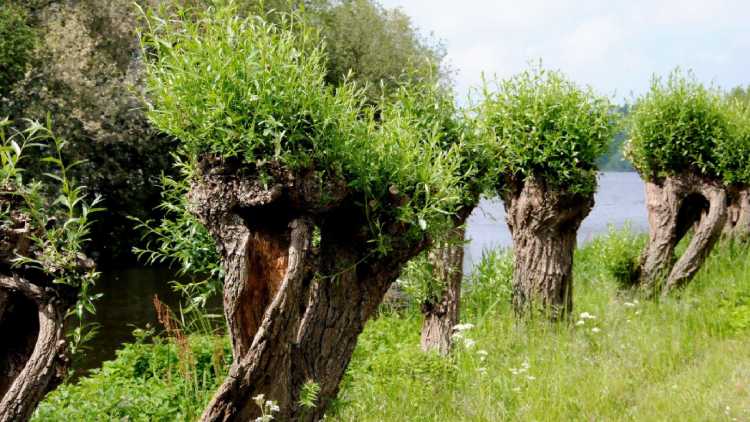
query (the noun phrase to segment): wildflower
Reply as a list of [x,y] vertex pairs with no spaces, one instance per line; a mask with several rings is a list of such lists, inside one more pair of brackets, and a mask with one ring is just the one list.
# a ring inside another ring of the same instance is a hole
[[476,343],[473,339],[467,338],[465,339],[464,340],[464,344],[466,348],[472,348],[474,347]]
[[585,321],[584,320],[580,320],[576,322],[576,326],[580,326],[585,324]]
[[584,312],[580,314],[580,318],[583,320],[590,319],[596,319],[596,316],[591,314],[587,312]]
[[276,404],[275,403],[270,406],[270,410],[273,412],[278,412],[280,411],[280,407]]
[[485,358],[488,354],[489,353],[485,350],[479,350],[478,349],[477,354],[481,356],[485,356]]
[[631,308],[636,306],[636,304],[632,302],[626,302],[625,301],[624,306],[627,307]]
[[521,390],[521,388],[519,387],[516,387],[512,388],[512,391],[516,392],[520,392]]
[[474,329],[474,325],[470,323],[465,323],[463,324],[459,324],[453,327],[453,330],[456,331],[460,332],[472,329],[473,327]]
[[593,327],[591,330],[592,333],[599,333],[601,330],[597,327]]
[[529,375],[528,374],[527,378],[529,381],[533,381],[537,378],[535,376]]
[[487,370],[488,369],[484,367],[480,367],[477,369],[480,374],[482,375],[486,374]]

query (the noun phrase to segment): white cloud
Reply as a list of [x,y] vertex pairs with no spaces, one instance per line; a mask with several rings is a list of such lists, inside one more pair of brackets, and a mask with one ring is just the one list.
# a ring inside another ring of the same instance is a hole
[[462,0],[381,0],[385,7],[402,7],[424,34],[432,33],[447,44],[449,60],[458,71],[456,82],[460,95],[465,95],[468,88],[479,84],[481,72],[507,77],[526,68],[528,62],[541,58],[547,66],[561,69],[580,84],[589,84],[606,95],[616,91],[619,98],[626,97],[632,91],[641,92],[646,88],[652,73],[664,73],[677,66],[694,69],[700,79],[727,87],[750,83],[750,26],[746,24],[750,3],[746,0],[620,0],[604,2],[597,0]]

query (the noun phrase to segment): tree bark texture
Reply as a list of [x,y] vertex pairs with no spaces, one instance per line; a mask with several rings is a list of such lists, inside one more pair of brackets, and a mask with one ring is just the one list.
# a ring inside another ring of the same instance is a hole
[[424,352],[435,351],[442,355],[451,353],[453,330],[460,320],[460,299],[463,274],[464,247],[465,241],[465,223],[473,208],[461,211],[455,221],[454,227],[450,230],[445,239],[435,243],[428,256],[429,261],[433,269],[433,276],[441,287],[437,295],[426,300],[421,306],[424,319],[421,334],[421,347]]
[[[688,282],[700,268],[717,240],[720,236],[727,218],[727,191],[720,182],[687,173],[681,175],[669,176],[657,181],[646,181],[646,200],[649,223],[649,241],[641,257],[639,286],[651,296],[660,292],[665,295]],[[692,227],[694,234],[683,255],[676,260],[675,249],[679,242]]]
[[68,363],[64,329],[66,311],[75,303],[76,293],[70,286],[52,284],[50,277],[37,270],[12,266],[12,260],[19,255],[32,256],[37,254],[29,237],[35,234],[32,230],[28,218],[19,211],[19,204],[8,191],[0,192],[0,207],[11,209],[8,223],[0,228],[0,335],[2,339],[0,343],[0,422],[28,421],[36,407],[46,394],[57,386],[66,373]]
[[[201,165],[200,175],[193,183],[189,196],[192,211],[206,226],[217,244],[225,274],[224,289],[224,310],[233,347],[233,361],[228,375],[205,410],[202,421],[249,421],[261,415],[261,411],[252,398],[259,394],[277,402],[281,411],[274,414],[275,420],[319,420],[338,391],[339,385],[365,323],[376,311],[388,288],[397,277],[403,264],[426,246],[426,241],[397,245],[386,257],[374,257],[368,245],[367,224],[343,183],[320,180],[311,175],[295,175],[271,169],[274,183],[266,186],[252,169],[242,169],[222,161],[206,159]],[[302,386],[309,381],[320,387],[315,409],[306,409],[298,405]],[[405,229],[400,222],[384,228],[397,239],[399,231]],[[320,243],[312,244],[317,230]]]
[[552,319],[559,319],[572,309],[572,270],[577,231],[583,219],[588,215],[594,204],[593,194],[584,196],[551,189],[543,181],[530,178],[517,183],[511,183],[509,188],[503,195],[506,212],[506,218],[512,237],[515,257],[512,300],[515,312],[519,315],[527,315],[541,311]]
[[729,202],[727,219],[724,228],[724,234],[733,237],[743,240],[750,238],[750,187],[746,186],[731,186],[728,190]]

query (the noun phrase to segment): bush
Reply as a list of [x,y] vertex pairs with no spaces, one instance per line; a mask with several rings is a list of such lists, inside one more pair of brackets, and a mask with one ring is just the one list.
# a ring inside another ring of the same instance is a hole
[[484,88],[484,100],[479,109],[479,123],[482,134],[487,143],[486,147],[492,159],[497,161],[496,167],[501,173],[497,178],[500,183],[507,176],[521,181],[528,177],[537,177],[560,189],[586,194],[594,191],[596,186],[596,161],[607,149],[616,129],[617,114],[607,98],[596,96],[590,88],[582,89],[558,72],[535,67],[511,78],[496,83],[496,91],[492,92],[486,82]]
[[27,21],[27,16],[25,11],[19,7],[12,4],[4,4],[0,10],[0,56],[0,97],[7,95],[13,84],[22,78],[27,68],[27,65],[36,42],[36,34]]
[[684,73],[677,68],[664,82],[661,78],[654,77],[649,91],[635,102],[629,121],[631,139],[626,147],[626,155],[644,178],[650,180],[687,171],[722,180],[732,180],[737,164],[730,156],[737,153],[730,146],[732,141],[729,116],[723,96],[718,90],[705,87],[697,81],[692,73]]

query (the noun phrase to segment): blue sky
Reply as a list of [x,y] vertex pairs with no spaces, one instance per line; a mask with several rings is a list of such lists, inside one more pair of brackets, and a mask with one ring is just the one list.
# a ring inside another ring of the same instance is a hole
[[400,7],[411,17],[421,33],[441,40],[446,44],[449,63],[459,73],[454,77],[459,96],[465,96],[469,87],[479,85],[482,73],[507,77],[526,68],[529,61],[543,60],[545,67],[560,69],[577,82],[590,85],[600,93],[612,95],[619,101],[641,93],[647,88],[652,74],[666,74],[676,66],[693,69],[700,80],[727,88],[750,84],[750,0],[634,0],[628,1],[568,0],[380,0],[386,8]]

